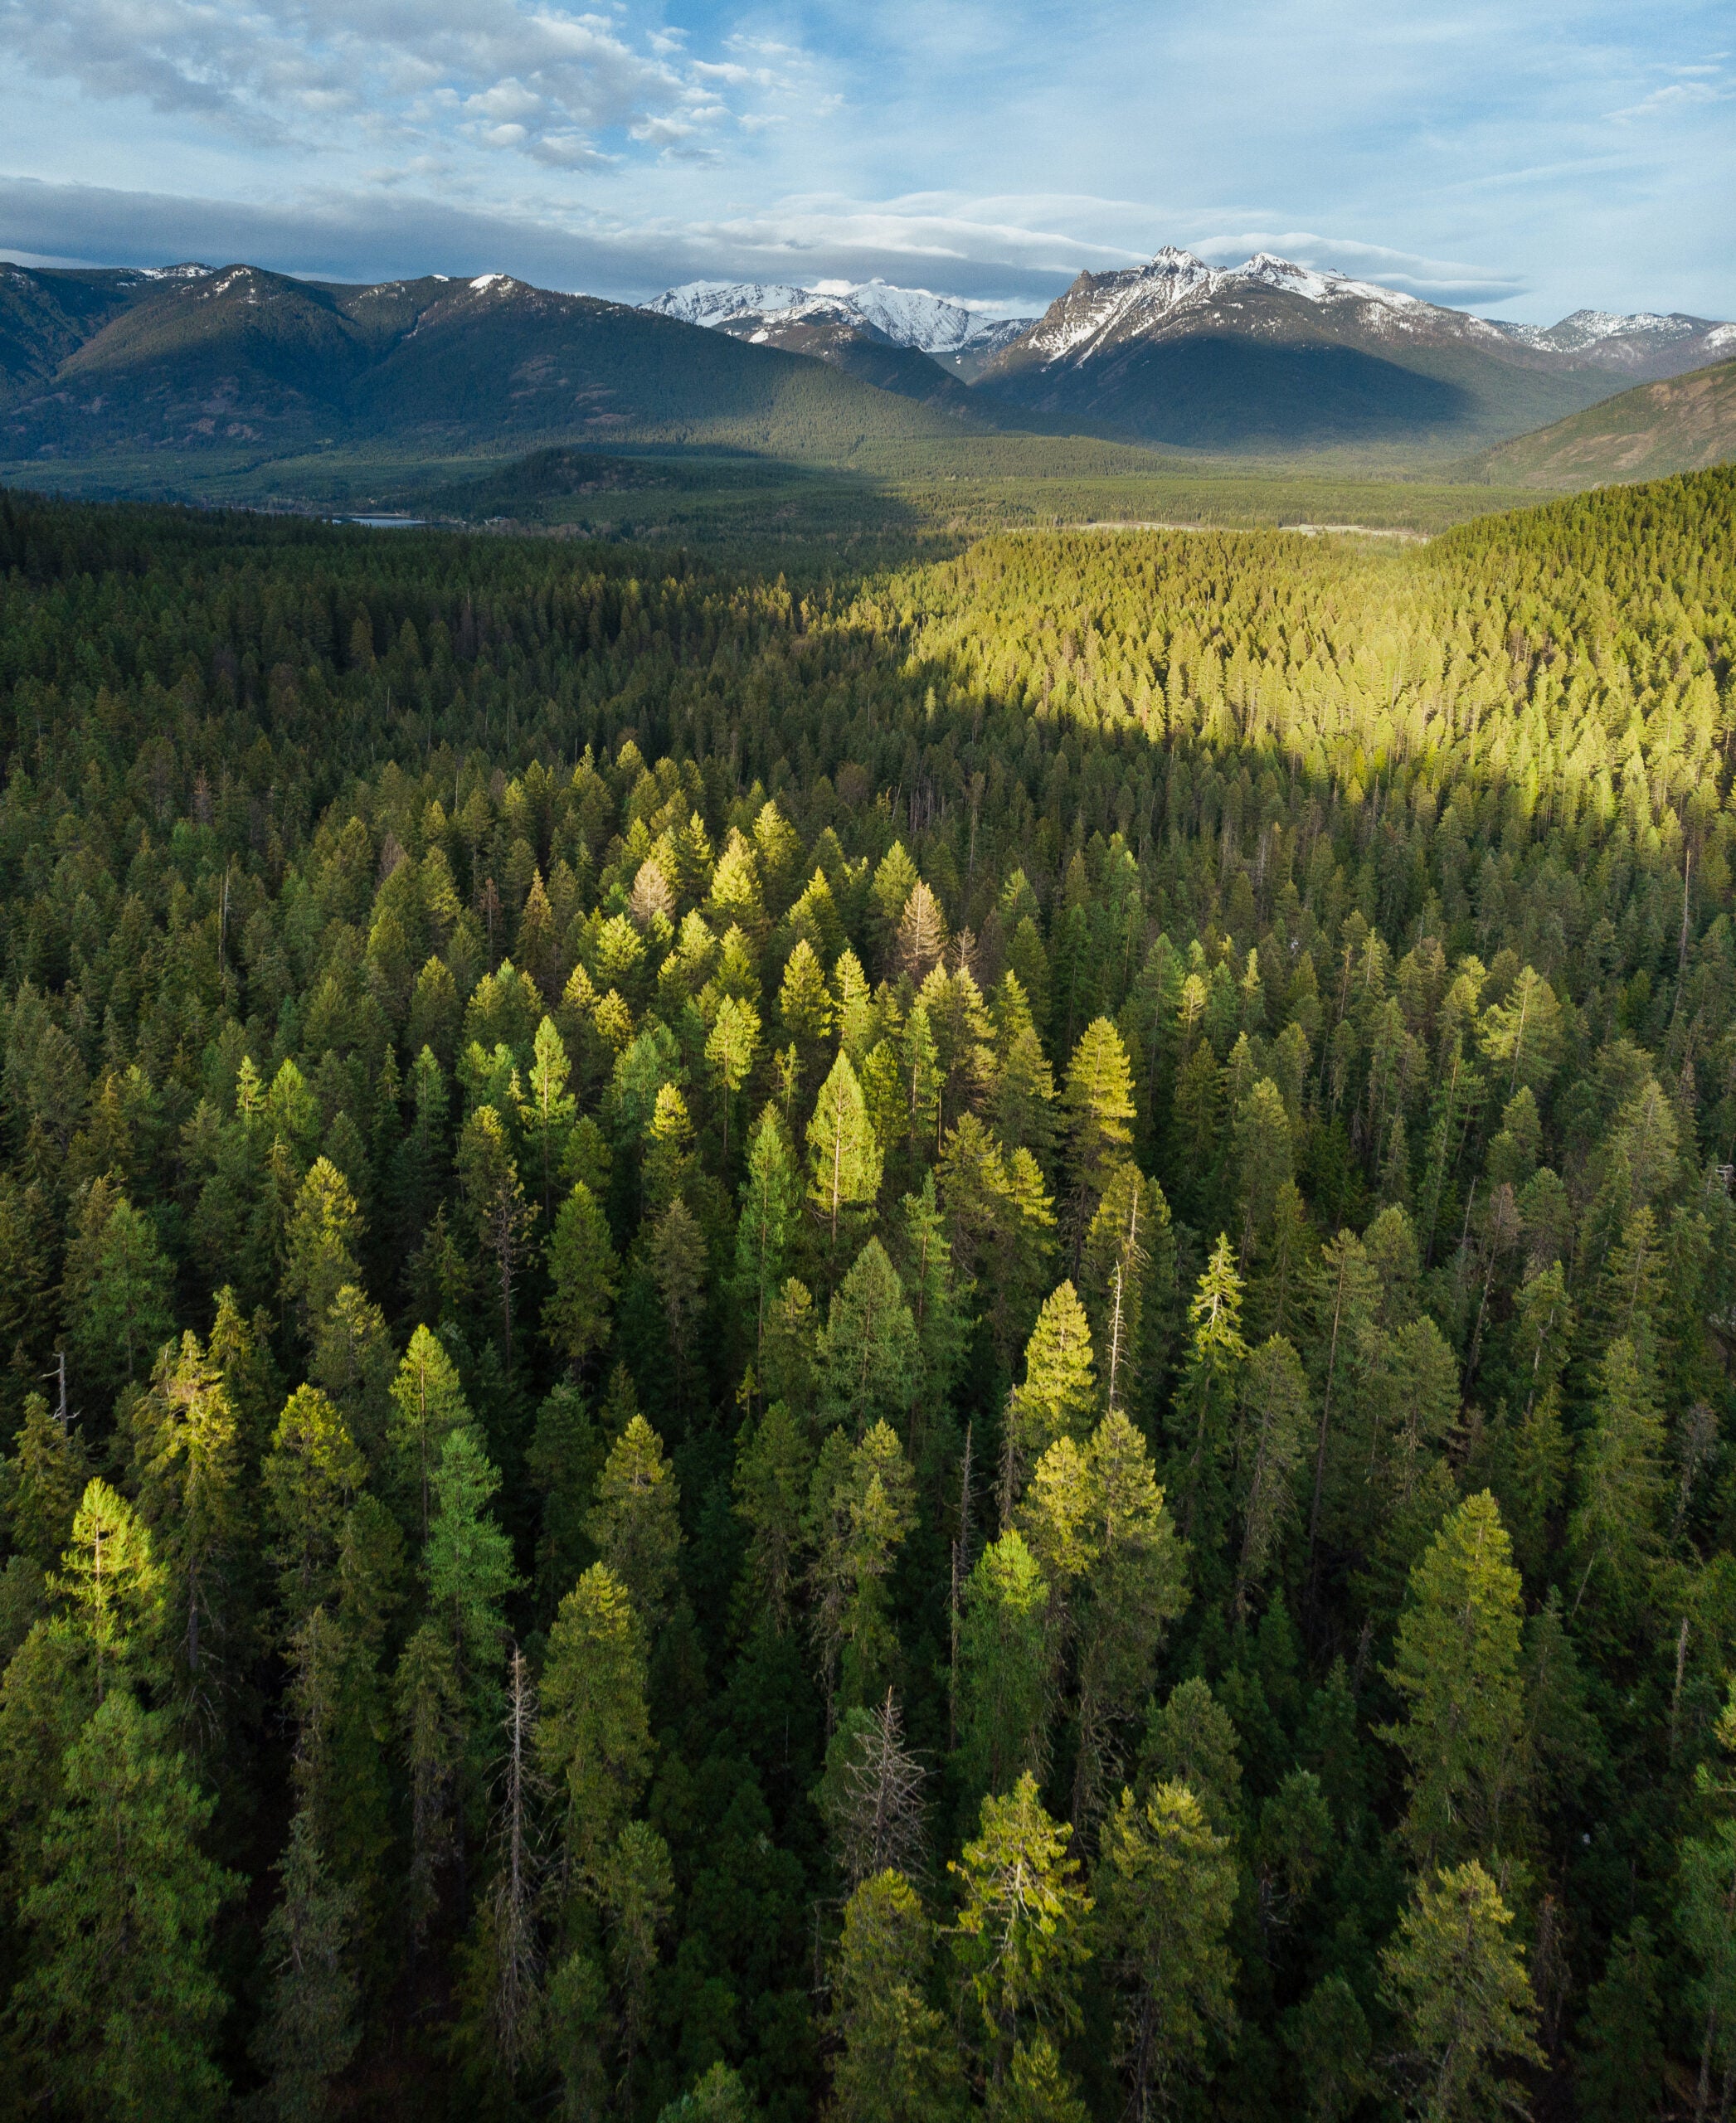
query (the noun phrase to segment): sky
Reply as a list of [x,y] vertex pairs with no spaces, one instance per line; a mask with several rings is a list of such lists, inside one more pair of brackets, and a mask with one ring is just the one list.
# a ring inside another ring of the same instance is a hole
[[883,277],[1005,315],[1037,312],[1080,271],[1120,269],[1172,242],[1225,266],[1262,250],[1493,315],[1549,323],[1578,307],[1736,315],[1736,6],[1716,0],[1145,0],[1140,6],[1023,0],[803,0],[561,8],[551,0],[0,0],[0,254],[29,262],[257,264],[333,279],[504,270],[542,284],[636,300],[697,277],[814,283]]

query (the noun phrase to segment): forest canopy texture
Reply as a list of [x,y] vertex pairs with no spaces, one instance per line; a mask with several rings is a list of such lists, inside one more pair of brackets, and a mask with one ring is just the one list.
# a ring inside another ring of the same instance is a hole
[[593,2123],[1087,2123],[1087,2118],[1723,2117],[1736,2087],[1735,1206],[1736,474],[1560,502],[1396,553],[1278,533],[990,537],[951,561],[819,590],[614,549],[0,501],[0,2110],[22,2117],[563,2116]]

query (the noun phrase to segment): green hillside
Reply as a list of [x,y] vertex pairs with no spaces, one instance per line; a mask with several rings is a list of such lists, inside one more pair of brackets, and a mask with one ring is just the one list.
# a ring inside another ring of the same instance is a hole
[[1476,475],[1510,488],[1573,488],[1617,482],[1649,479],[1710,467],[1736,458],[1736,361],[1729,361],[1631,390],[1485,454],[1472,468]]

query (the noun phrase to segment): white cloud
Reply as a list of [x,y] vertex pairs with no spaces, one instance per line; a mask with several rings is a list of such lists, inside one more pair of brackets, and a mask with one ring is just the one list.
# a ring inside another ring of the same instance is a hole
[[1726,92],[1704,79],[1680,80],[1661,85],[1635,104],[1611,113],[1612,119],[1625,120],[1670,115],[1724,100]]

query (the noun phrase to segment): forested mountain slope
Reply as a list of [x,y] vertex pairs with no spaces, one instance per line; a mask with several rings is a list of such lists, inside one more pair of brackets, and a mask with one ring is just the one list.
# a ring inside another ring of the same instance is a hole
[[[436,453],[539,436],[587,440],[656,437],[835,459],[847,457],[864,438],[910,440],[956,435],[958,423],[863,381],[773,347],[756,347],[621,304],[538,289],[499,273],[455,282],[437,275],[371,285],[325,285],[237,264],[216,271],[194,265],[158,274],[75,274],[0,265],[0,448],[16,459],[304,450],[311,446],[385,443]],[[960,398],[962,388],[935,370],[934,391]]]
[[1736,1293],[1736,943],[1731,898],[1736,475],[1723,471],[1481,522],[1403,553],[1274,533],[1013,537],[824,595],[613,550],[0,501],[0,1878],[1,2106],[22,2115],[440,2115],[631,2119],[1296,2117],[1714,2115],[1736,2075],[1736,1486],[1729,1358]]
[[1476,469],[1490,479],[1542,488],[1580,487],[1596,482],[1643,479],[1716,465],[1736,457],[1736,361],[1727,361],[1668,380],[1644,385],[1486,453]]

